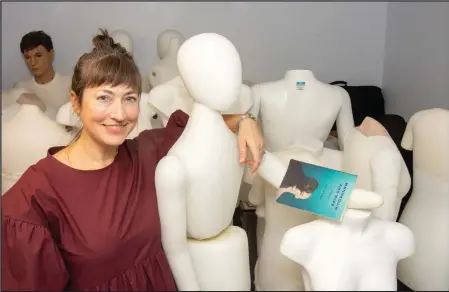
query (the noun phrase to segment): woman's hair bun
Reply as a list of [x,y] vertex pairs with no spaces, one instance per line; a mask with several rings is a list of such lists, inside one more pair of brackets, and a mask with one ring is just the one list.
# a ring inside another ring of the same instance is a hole
[[118,47],[120,45],[115,43],[112,37],[111,37],[106,29],[100,29],[101,33],[95,36],[92,41],[95,48],[98,49],[113,49]]

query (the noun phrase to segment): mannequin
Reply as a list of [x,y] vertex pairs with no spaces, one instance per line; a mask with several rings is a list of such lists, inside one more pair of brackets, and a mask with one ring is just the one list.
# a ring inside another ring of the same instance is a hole
[[[149,94],[149,102],[156,110],[159,118],[161,119],[164,126],[166,125],[171,114],[177,110],[181,110],[190,115],[194,102],[194,101],[187,91],[180,76],[178,76],[171,80],[153,88]],[[242,83],[239,97],[232,105],[229,109],[222,111],[222,114],[242,114],[247,112],[251,107],[253,103],[250,88]]]
[[20,108],[19,102],[22,103],[32,104],[38,106],[44,112],[46,116],[53,120],[55,119],[56,115],[55,110],[51,107],[47,107],[41,99],[34,93],[24,88],[12,88],[2,91],[2,121],[3,123],[9,120],[17,114]]
[[[351,195],[355,194],[372,202],[367,201],[363,209],[359,210],[353,209],[347,209],[342,222],[320,218],[312,222],[294,227],[287,231],[282,240],[280,250],[283,255],[297,263],[302,267],[306,291],[397,291],[396,269],[398,261],[408,257],[414,253],[414,240],[412,232],[403,224],[380,219],[372,215],[371,210],[382,205],[381,195],[364,190],[355,189]],[[371,204],[377,199],[368,197],[378,197],[377,204]]]
[[247,234],[239,227],[230,226],[237,200],[244,167],[239,162],[236,136],[227,127],[220,112],[228,110],[237,100],[241,89],[242,72],[239,54],[231,42],[221,35],[210,33],[204,33],[192,37],[183,43],[179,51],[177,63],[181,78],[194,102],[187,126],[180,137],[165,157],[157,165],[155,179],[162,233],[162,243],[172,270],[179,291],[210,290],[227,290],[250,291],[250,276]]
[[50,147],[66,145],[72,140],[72,135],[54,121],[48,118],[37,106],[25,104],[21,105],[12,105],[20,108],[17,113],[13,118],[2,125],[2,195],[18,180],[25,170],[46,156],[47,152]]
[[[128,135],[127,139],[132,139],[138,136],[139,133],[145,130],[150,129],[157,128],[155,125],[156,121],[153,117],[155,116],[156,112],[149,102],[149,93],[141,93],[139,104],[139,113],[137,125],[135,127],[132,132]],[[82,123],[79,117],[75,113],[70,102],[68,102],[60,108],[56,117],[56,120],[59,124],[73,128],[75,132],[79,132],[82,127]],[[157,127],[160,128],[161,126]]]
[[[119,29],[114,31],[109,35],[113,38],[114,42],[118,43],[123,47],[129,52],[133,55],[133,39],[131,35],[126,31],[122,29]],[[148,93],[150,91],[151,87],[148,79],[142,76],[142,92]]]
[[410,189],[411,183],[411,178],[404,160],[396,145],[389,135],[386,129],[378,122],[370,117],[366,117],[360,126],[349,130],[348,133],[344,139],[345,149],[343,156],[343,171],[357,175],[356,189],[357,188],[375,192],[383,197],[384,204],[379,208],[372,210],[373,215],[381,219],[396,221],[401,203],[402,199]]
[[177,54],[182,44],[185,40],[184,36],[178,31],[174,30],[166,30],[159,34],[157,41],[157,51],[160,59],[154,66],[150,68],[149,82],[153,88],[174,78],[179,76],[177,65]]
[[411,197],[404,210],[399,221],[410,228],[416,236],[416,253],[399,264],[398,273],[399,280],[415,291],[433,290],[438,291],[449,291],[449,229],[447,225],[449,219],[449,110],[436,108],[417,112],[409,119],[401,144],[404,149],[413,150],[413,189]]
[[[276,198],[278,187],[276,182],[275,186],[256,175],[249,196],[250,202],[258,207],[256,211],[259,218],[263,218],[257,222],[257,231],[258,238],[257,243],[259,255],[255,269],[255,287],[257,291],[272,291],[281,290],[300,291],[304,290],[302,279],[298,276],[301,272],[300,267],[295,263],[283,256],[279,251],[280,243],[285,232],[289,229],[299,224],[303,224],[312,221],[317,217],[313,214],[280,204],[276,202]],[[281,151],[271,154],[284,165],[279,172],[281,175],[280,180],[282,180],[283,176],[287,169],[290,159],[292,159],[315,164],[320,165],[317,157],[307,150],[303,150],[298,148]],[[263,201],[263,208],[258,208]],[[259,224],[265,224],[260,227]],[[275,167],[272,171],[276,171]]]
[[[341,87],[326,84],[316,79],[312,71],[308,70],[288,70],[283,80],[258,84],[252,86],[255,105],[251,111],[256,116],[260,113],[260,120],[265,139],[265,143],[267,151],[279,151],[294,146],[301,145],[302,141],[313,139],[323,143],[325,142],[335,121],[337,122],[338,132],[338,137],[344,137],[347,131],[354,127],[350,98],[347,92]],[[339,141],[340,150],[343,150],[343,142]]]

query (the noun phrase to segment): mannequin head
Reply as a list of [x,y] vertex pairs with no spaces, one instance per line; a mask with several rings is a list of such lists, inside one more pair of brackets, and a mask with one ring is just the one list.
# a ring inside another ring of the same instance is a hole
[[132,56],[120,45],[114,42],[106,30],[93,38],[94,47],[92,51],[81,56],[75,67],[72,79],[71,90],[71,102],[73,110],[80,118],[83,126],[79,138],[86,140],[93,141],[101,147],[116,146],[121,144],[136,125],[139,111],[139,98],[141,91],[141,77]]
[[178,53],[178,57],[177,62],[180,76],[190,96],[197,102],[217,111],[225,111],[236,102],[240,94],[242,83],[242,71],[240,57],[234,45],[226,38],[220,35],[213,33],[204,33],[192,37],[183,43]]
[[53,45],[51,37],[42,31],[33,31],[24,35],[21,40],[20,45],[20,50],[24,57],[27,66],[35,78],[38,79],[46,75],[51,75],[53,77],[54,72],[52,64],[54,56],[54,52]]
[[133,41],[132,37],[127,31],[120,29],[113,31],[110,35],[114,42],[121,45],[123,48],[131,54],[133,54]]
[[369,137],[370,136],[381,136],[390,137],[389,133],[388,132],[385,128],[384,126],[374,119],[370,117],[366,117],[358,128],[361,133],[365,136]]
[[185,40],[184,36],[179,32],[175,30],[166,30],[159,34],[157,41],[157,51],[160,59],[162,59],[168,56],[170,52],[173,52],[173,55],[177,53],[182,44]]

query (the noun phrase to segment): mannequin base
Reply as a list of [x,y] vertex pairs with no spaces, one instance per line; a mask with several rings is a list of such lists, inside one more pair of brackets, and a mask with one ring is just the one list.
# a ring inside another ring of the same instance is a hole
[[202,240],[188,239],[188,245],[190,254],[192,259],[200,289],[204,291],[250,291],[251,285],[248,246],[248,241],[246,233],[242,228],[235,226],[229,226],[220,234],[210,239]]

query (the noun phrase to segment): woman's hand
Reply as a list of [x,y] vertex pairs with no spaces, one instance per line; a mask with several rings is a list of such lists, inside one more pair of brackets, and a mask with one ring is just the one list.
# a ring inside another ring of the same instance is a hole
[[[238,132],[238,144],[240,155],[240,163],[244,163],[252,166],[251,171],[253,174],[260,165],[264,150],[264,141],[263,137],[260,132],[258,122],[250,118],[247,118],[241,121],[240,120],[243,115],[223,115],[223,118],[229,129],[236,133]],[[247,146],[250,150],[252,159],[248,159],[247,150]]]
[[[252,166],[251,168],[251,172],[254,173],[260,165],[263,154],[264,148],[264,140],[259,128],[258,122],[252,119],[248,118],[240,122],[238,133],[238,141],[240,156],[240,163],[245,163]],[[247,146],[250,150],[252,159],[249,159],[247,153]]]

